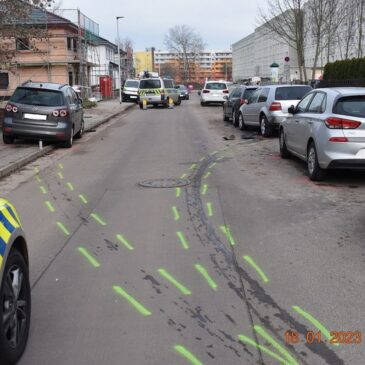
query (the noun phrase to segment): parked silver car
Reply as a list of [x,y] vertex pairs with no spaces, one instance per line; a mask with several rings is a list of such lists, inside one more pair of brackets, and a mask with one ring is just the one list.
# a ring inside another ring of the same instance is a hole
[[249,98],[248,103],[241,106],[238,118],[238,124],[241,129],[245,129],[246,126],[260,126],[260,131],[262,136],[267,137],[271,136],[276,128],[278,129],[281,121],[288,115],[288,107],[297,103],[307,93],[313,89],[309,86],[303,85],[272,85],[258,88]]
[[282,158],[287,158],[292,154],[307,162],[308,173],[311,180],[321,180],[324,176],[324,169],[365,169],[365,88],[329,88],[314,90],[305,96],[297,105],[289,108],[289,116],[282,121],[279,132],[280,150]]
[[138,96],[139,80],[129,79],[127,79],[124,84],[122,92],[122,101],[125,102],[130,101],[138,103]]

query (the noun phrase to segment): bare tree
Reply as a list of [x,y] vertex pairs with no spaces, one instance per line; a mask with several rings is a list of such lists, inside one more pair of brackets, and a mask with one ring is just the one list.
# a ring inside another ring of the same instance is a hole
[[204,49],[205,45],[200,35],[196,33],[194,29],[186,25],[176,25],[168,30],[168,32],[165,38],[165,44],[171,53],[175,53],[179,60],[183,65],[183,80],[185,81],[190,78],[190,66],[191,62],[195,62],[197,55]]
[[305,34],[304,19],[304,14],[303,7],[307,0],[268,0],[267,10],[259,9],[263,27],[268,31],[272,32],[295,49],[297,53],[298,65],[301,80],[307,81],[304,53]]
[[38,25],[30,25],[28,20],[30,12],[34,9],[34,6],[45,9],[54,1],[44,0],[31,0],[27,1],[15,0],[0,0],[0,38],[1,42],[0,53],[0,68],[7,68],[11,59],[15,56],[16,50],[16,44],[26,49],[30,49],[35,50],[32,40],[46,37],[46,31]]
[[357,56],[358,58],[362,57],[363,52],[362,47],[363,29],[365,13],[365,0],[357,0],[355,5],[356,5],[355,9],[357,20],[357,33],[358,43]]
[[179,78],[179,64],[177,63],[166,62],[162,64],[161,64],[159,68],[159,72],[161,76],[168,77],[175,79]]

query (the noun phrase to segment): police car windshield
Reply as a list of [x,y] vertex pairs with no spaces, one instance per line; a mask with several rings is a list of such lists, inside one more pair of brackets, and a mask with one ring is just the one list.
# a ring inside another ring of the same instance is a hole
[[147,79],[145,80],[141,80],[140,85],[140,89],[148,89],[161,88],[161,81],[158,79]]

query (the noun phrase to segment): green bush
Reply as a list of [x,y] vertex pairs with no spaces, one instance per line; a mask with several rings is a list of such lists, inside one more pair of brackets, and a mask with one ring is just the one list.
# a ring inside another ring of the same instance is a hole
[[324,72],[323,77],[324,80],[352,80],[365,79],[365,58],[354,58],[340,61],[336,61],[331,63],[327,63],[324,68]]
[[86,109],[90,109],[97,106],[97,103],[95,102],[90,101],[88,98],[84,98],[83,101],[83,108]]

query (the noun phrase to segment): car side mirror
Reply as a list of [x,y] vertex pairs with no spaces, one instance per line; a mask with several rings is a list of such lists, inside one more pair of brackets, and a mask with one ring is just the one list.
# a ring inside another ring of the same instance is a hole
[[288,109],[288,113],[294,115],[295,113],[295,109],[294,105],[290,106]]

